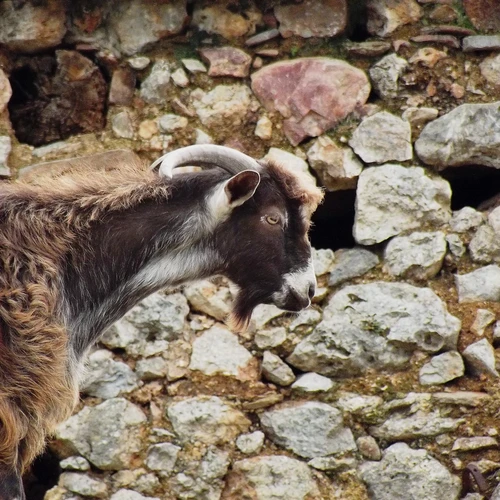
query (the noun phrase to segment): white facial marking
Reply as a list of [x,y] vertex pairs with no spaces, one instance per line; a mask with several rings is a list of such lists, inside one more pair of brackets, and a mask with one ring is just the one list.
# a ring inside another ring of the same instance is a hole
[[284,283],[282,289],[274,294],[273,293],[272,299],[278,303],[286,301],[286,296],[292,291],[296,294],[308,300],[308,307],[311,303],[311,299],[309,297],[309,290],[311,285],[316,285],[316,277],[314,271],[313,263],[311,257],[305,267],[294,272],[288,273],[284,276]]

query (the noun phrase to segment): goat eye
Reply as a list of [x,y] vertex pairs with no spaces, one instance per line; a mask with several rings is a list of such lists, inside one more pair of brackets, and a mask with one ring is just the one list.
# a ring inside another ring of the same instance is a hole
[[267,215],[265,218],[266,222],[270,224],[271,225],[275,225],[279,223],[280,221],[280,220],[279,216],[273,215]]

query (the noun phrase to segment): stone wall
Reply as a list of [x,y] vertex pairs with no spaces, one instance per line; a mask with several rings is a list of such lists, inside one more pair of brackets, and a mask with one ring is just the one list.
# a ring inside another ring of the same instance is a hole
[[[330,499],[423,500],[500,498],[497,475],[500,468],[498,417],[500,410],[496,348],[500,343],[500,208],[487,199],[499,192],[500,140],[500,10],[495,0],[308,0],[292,2],[110,0],[106,1],[6,0],[0,4],[0,175],[32,181],[61,169],[70,157],[112,151],[94,162],[96,166],[110,164],[127,149],[150,161],[167,150],[194,143],[221,143],[310,172],[327,193],[317,228],[334,247],[314,251],[319,288],[312,307],[293,318],[268,305],[257,308],[249,331],[239,337],[223,326],[233,292],[222,279],[155,294],[133,309],[107,333],[91,355],[80,404],[72,418],[62,425],[28,481],[30,497],[51,500],[90,498],[129,500],[146,498],[292,500]],[[335,223],[338,209],[355,213],[347,231]],[[47,469],[50,456],[58,456],[51,480]],[[354,237],[355,246],[343,249],[336,243]],[[348,192],[356,205],[345,206]]]

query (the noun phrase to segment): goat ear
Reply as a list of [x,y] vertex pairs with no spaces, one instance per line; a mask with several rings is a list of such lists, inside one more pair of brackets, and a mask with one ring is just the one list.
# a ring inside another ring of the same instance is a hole
[[253,170],[245,170],[235,175],[225,183],[224,190],[230,207],[233,208],[241,205],[246,201],[253,196],[260,182],[260,174]]

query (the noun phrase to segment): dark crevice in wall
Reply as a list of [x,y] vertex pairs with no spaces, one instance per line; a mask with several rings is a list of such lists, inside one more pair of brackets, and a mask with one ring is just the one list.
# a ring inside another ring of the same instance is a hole
[[57,485],[61,471],[59,464],[59,460],[55,454],[48,450],[36,459],[32,466],[30,471],[26,476],[24,481],[27,500],[43,500],[45,493],[53,487]]

